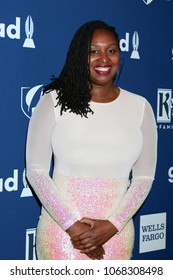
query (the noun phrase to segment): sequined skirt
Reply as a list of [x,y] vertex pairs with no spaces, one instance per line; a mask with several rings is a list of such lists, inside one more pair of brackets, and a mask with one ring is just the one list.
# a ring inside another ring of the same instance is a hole
[[[76,218],[76,220],[80,220],[83,217],[88,217],[96,219],[108,219],[114,210],[114,213],[119,204],[122,199],[127,188],[127,179],[88,178],[62,176],[58,175],[53,178],[62,199],[66,206]],[[89,258],[84,254],[80,254],[79,250],[74,249],[67,234],[49,215],[43,207],[37,229],[36,241],[37,259],[54,260],[88,260]],[[121,232],[112,237],[104,246],[105,251],[104,260],[125,260],[131,258],[134,242],[134,229],[133,222],[131,219]]]

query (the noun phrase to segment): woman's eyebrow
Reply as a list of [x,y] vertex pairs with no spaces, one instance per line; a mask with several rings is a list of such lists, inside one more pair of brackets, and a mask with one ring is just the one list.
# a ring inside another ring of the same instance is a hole
[[117,46],[117,44],[115,43],[106,44],[108,43],[93,43],[92,42],[91,47],[96,46],[102,45],[113,46],[111,45]]

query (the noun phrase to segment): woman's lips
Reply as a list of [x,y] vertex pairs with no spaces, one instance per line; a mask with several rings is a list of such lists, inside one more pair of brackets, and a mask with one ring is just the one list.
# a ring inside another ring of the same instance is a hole
[[101,66],[100,67],[96,67],[94,68],[97,73],[102,75],[107,74],[109,74],[111,70],[111,66],[103,66],[105,67]]

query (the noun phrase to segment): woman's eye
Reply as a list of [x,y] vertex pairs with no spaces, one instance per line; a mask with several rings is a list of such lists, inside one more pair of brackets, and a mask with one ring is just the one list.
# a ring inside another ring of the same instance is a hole
[[[99,54],[100,53],[101,55],[102,51],[96,49],[92,49],[91,51],[90,49],[90,54],[93,55]],[[117,49],[109,49],[104,51],[107,52],[109,54],[113,54],[117,52],[119,50]]]
[[108,52],[110,53],[114,53],[118,51],[115,49],[109,49]]
[[98,54],[98,50],[90,50],[90,54]]

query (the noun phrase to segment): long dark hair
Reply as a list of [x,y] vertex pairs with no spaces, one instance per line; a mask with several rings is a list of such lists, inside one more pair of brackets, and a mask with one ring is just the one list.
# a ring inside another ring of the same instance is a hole
[[98,29],[104,29],[109,31],[113,33],[119,45],[119,39],[114,27],[108,25],[102,21],[99,20],[86,23],[79,28],[75,34],[71,42],[67,55],[65,64],[59,76],[44,88],[44,92],[48,92],[56,89],[57,95],[57,105],[61,106],[61,115],[64,111],[68,110],[71,112],[87,117],[87,113],[93,113],[90,107],[89,103],[91,99],[90,91],[92,87],[90,77],[90,73],[88,61],[89,49],[94,31]]

